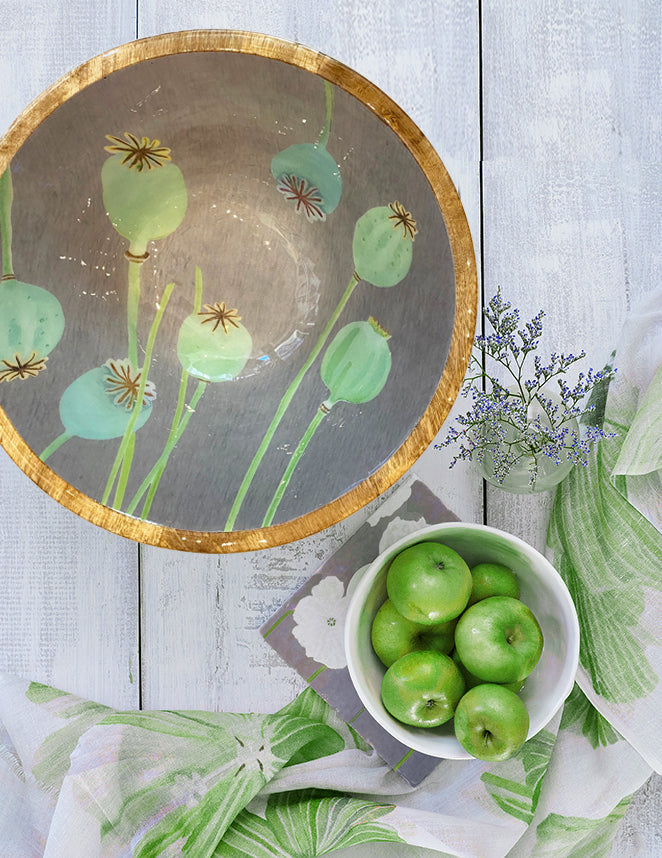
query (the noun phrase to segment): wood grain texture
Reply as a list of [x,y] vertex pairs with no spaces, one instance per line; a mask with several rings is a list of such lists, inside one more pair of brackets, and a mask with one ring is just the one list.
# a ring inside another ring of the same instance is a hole
[[[589,365],[599,368],[610,354],[630,305],[659,283],[662,260],[659,249],[662,173],[660,161],[660,26],[659,3],[615,0],[611,3],[535,0],[514,10],[511,4],[497,0],[483,4],[483,139],[484,293],[487,300],[499,287],[527,319],[543,308],[546,312],[542,354],[555,350],[577,353],[584,347]],[[635,797],[623,821],[611,852],[612,858],[658,855],[662,834],[660,822],[661,779],[654,775]],[[486,506],[487,522],[522,537],[543,551],[552,492],[536,496],[510,496],[488,486]]]
[[[487,299],[500,287],[526,319],[542,309],[546,310],[541,351],[587,352],[587,366],[602,367],[614,346],[629,306],[658,283],[662,260],[657,239],[662,193],[659,140],[651,138],[651,123],[660,122],[659,5],[652,3],[613,2],[608,15],[599,4],[550,3],[540,0],[518,10],[515,20],[507,3],[486,3],[483,16],[484,142],[484,292]],[[488,487],[488,521],[524,537],[543,549],[551,497],[510,497],[505,503],[501,491]]]
[[99,529],[60,507],[28,480],[4,454],[0,464],[0,502],[4,510],[12,510],[13,514],[0,517],[0,601],[3,607],[3,618],[0,624],[0,670],[14,673],[122,708],[137,707],[139,694],[137,554],[134,544]]
[[[84,522],[40,491],[2,451],[0,455],[0,505],[4,511],[0,519],[0,590],[4,616],[0,628],[0,669],[15,672],[119,707],[135,707],[139,700],[137,546]],[[133,37],[135,30],[134,4],[122,1],[114,4],[94,3],[78,0],[63,5],[32,1],[4,3],[0,23],[0,73],[3,82],[0,103],[0,127],[4,131],[31,100],[55,80],[87,58]]]
[[[537,0],[516,7],[502,0],[483,2],[484,189],[485,287],[489,296],[499,283],[526,314],[544,307],[548,314],[544,347],[585,347],[597,365],[634,296],[660,282],[661,255],[659,241],[660,29],[658,0],[591,0],[583,4]],[[0,632],[0,668],[51,682],[118,707],[137,706],[137,547],[75,518],[33,485],[4,454],[0,455],[0,599],[5,609]],[[383,89],[412,117],[442,157],[461,196],[476,245],[480,239],[478,5],[474,0],[392,0],[371,6],[355,0],[204,1],[139,0],[139,36],[182,29],[216,27],[252,30],[302,42],[350,65]],[[233,556],[204,556],[145,547],[141,550],[142,686],[144,707],[178,706],[264,712],[290,700],[304,684],[263,644],[257,630],[262,621],[361,524],[377,501],[344,522],[293,546]],[[0,127],[4,130],[33,97],[74,66],[135,36],[135,0],[8,1],[0,18]],[[662,779],[656,775],[635,797],[621,827],[611,858],[651,858],[662,851]],[[446,468],[451,454],[428,449],[413,469],[465,520],[482,520],[482,485],[470,467]],[[489,490],[488,521],[515,532],[539,548],[543,546],[549,498],[518,498]],[[388,843],[379,849],[385,855],[413,854]],[[374,854],[371,845],[350,853],[354,856]],[[594,161],[587,173],[580,164]]]
[[608,161],[621,158],[654,162],[659,160],[662,113],[660,50],[662,23],[657,0],[585,0],[539,0],[514,6],[506,0],[493,0],[483,4],[484,96],[486,119],[484,126],[484,151],[486,159],[507,158],[543,160]]
[[135,37],[136,7],[134,0],[115,0],[111,3],[80,0],[64,3],[54,3],[47,0],[4,0],[0,17],[0,78],[2,82],[0,105],[0,132],[3,133],[28,104],[61,77],[91,57],[114,47]]

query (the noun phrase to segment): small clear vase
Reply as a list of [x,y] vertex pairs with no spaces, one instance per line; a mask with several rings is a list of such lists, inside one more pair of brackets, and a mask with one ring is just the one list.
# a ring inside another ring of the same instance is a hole
[[[474,463],[486,482],[510,493],[517,494],[529,494],[547,491],[553,488],[567,476],[574,466],[574,461],[564,451],[558,460],[542,453],[532,454],[520,446],[521,457],[511,466],[503,479],[496,474],[495,454],[499,447],[495,444],[484,449],[482,461],[475,460]],[[516,453],[518,449],[516,429],[510,426],[504,426],[504,444],[512,445],[511,450]],[[536,406],[529,408],[529,416],[531,420],[537,416],[549,425],[549,421],[542,408]],[[579,437],[579,426],[574,418],[562,424]],[[557,396],[544,391],[544,395],[555,403],[561,403]]]

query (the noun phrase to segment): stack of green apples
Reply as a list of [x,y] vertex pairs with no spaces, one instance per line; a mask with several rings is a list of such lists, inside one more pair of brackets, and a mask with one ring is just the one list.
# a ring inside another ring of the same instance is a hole
[[413,727],[434,728],[453,719],[456,738],[469,755],[485,761],[506,760],[522,746],[529,731],[529,714],[518,693],[543,654],[543,634],[535,615],[520,599],[518,580],[512,570],[498,563],[484,562],[471,568],[457,552],[442,543],[421,541],[407,548],[394,558],[387,572],[387,599],[380,607],[373,622],[371,634],[374,651],[387,669],[380,688],[383,705],[396,720]]

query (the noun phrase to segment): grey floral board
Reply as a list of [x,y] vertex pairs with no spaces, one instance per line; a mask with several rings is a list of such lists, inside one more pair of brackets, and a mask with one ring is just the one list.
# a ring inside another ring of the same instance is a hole
[[389,735],[364,708],[354,688],[347,668],[343,639],[345,614],[358,574],[384,550],[402,537],[424,526],[459,519],[430,490],[422,481],[411,475],[376,511],[359,529],[281,608],[260,630],[266,640],[336,711],[355,730],[375,748],[379,755],[411,785],[417,785],[439,764],[440,760],[413,750]]

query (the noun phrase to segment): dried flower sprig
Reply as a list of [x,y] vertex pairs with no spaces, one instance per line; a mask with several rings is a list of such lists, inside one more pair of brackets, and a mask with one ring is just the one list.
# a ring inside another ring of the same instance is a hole
[[[472,405],[468,412],[456,418],[460,428],[451,427],[445,440],[434,446],[438,449],[460,442],[459,451],[450,463],[451,468],[460,460],[471,460],[481,463],[488,452],[493,461],[494,479],[501,484],[512,468],[524,459],[529,461],[530,488],[534,488],[538,473],[537,457],[543,454],[559,464],[568,460],[586,467],[590,445],[601,438],[614,436],[596,425],[585,425],[581,436],[571,422],[593,410],[594,404],[583,405],[585,398],[595,387],[608,385],[616,371],[609,365],[599,371],[580,372],[575,385],[571,387],[562,376],[576,363],[585,357],[584,350],[579,354],[552,353],[547,364],[537,355],[533,356],[533,378],[524,378],[524,371],[528,356],[538,348],[543,331],[543,310],[522,326],[519,311],[503,300],[500,288],[482,313],[494,332],[476,336],[461,396],[471,399]],[[506,371],[507,381],[502,383],[487,366],[488,358]],[[554,380],[558,386],[558,394],[550,394],[546,388]]]

